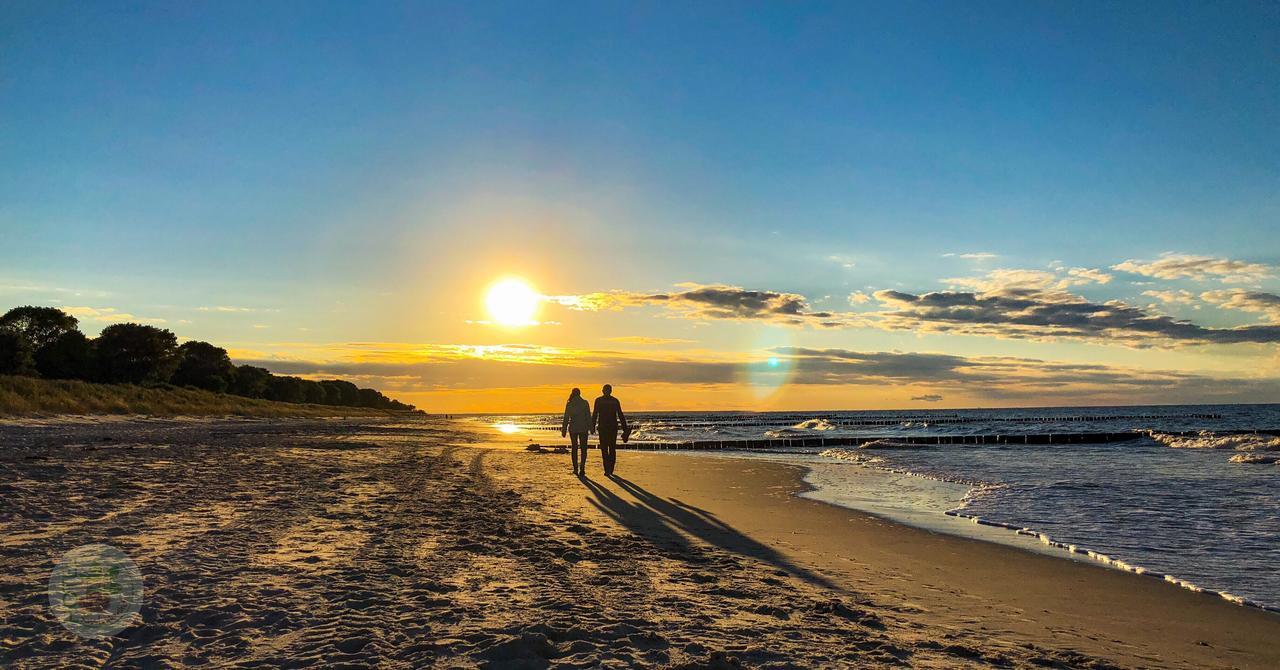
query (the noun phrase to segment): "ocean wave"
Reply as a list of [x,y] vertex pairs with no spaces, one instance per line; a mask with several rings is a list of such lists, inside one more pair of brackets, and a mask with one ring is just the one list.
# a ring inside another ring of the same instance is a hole
[[923,449],[928,447],[928,445],[922,444],[891,440],[892,439],[879,439],[862,444],[857,448],[862,449],[878,450],[882,449],[886,450],[891,449]]
[[1235,463],[1268,464],[1280,464],[1280,454],[1243,452],[1232,456],[1229,461]]
[[839,427],[824,418],[814,418],[805,420],[790,426],[780,429],[765,431],[765,437],[776,438],[785,437],[799,433],[805,433],[815,431],[828,431],[835,430]]
[[1221,434],[1210,431],[1200,431],[1194,436],[1175,435],[1149,431],[1150,438],[1172,448],[1250,451],[1280,451],[1280,437],[1244,433],[1238,434]]
[[1228,462],[1248,464],[1267,464],[1280,463],[1280,455],[1275,455],[1265,452],[1280,452],[1280,437],[1265,435],[1242,433],[1222,434],[1204,430],[1193,436],[1174,435],[1151,431],[1147,431],[1152,439],[1171,448],[1188,449],[1230,450],[1240,452],[1230,458]]

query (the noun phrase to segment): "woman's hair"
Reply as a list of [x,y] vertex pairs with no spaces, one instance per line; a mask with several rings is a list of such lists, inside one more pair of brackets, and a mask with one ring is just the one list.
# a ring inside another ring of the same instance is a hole
[[572,389],[569,397],[572,399],[580,396],[581,394],[580,389],[576,387]]

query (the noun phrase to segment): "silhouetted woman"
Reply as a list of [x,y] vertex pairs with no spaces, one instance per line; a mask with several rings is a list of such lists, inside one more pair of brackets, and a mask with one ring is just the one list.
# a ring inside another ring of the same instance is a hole
[[[571,449],[574,474],[585,474],[585,468],[587,457],[587,441],[592,422],[592,413],[589,403],[582,396],[579,388],[573,388],[566,404],[563,420],[561,433],[563,438],[568,433],[571,439]],[[579,459],[579,449],[581,449],[581,456]]]

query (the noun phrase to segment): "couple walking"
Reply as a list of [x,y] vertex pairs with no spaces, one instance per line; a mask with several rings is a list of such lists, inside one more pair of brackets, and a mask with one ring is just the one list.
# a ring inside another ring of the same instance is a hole
[[587,456],[587,442],[589,432],[597,432],[605,476],[612,476],[616,461],[616,446],[619,428],[621,429],[623,442],[627,442],[630,432],[619,402],[612,394],[612,386],[606,383],[602,390],[602,395],[595,400],[594,409],[590,407],[578,388],[573,388],[566,404],[561,433],[563,438],[567,433],[571,438],[571,449],[574,474],[584,475]]

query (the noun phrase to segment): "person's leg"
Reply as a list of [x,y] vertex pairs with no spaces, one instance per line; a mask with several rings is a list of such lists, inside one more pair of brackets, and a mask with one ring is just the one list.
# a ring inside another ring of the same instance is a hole
[[601,429],[599,432],[599,445],[601,452],[601,458],[606,476],[612,474],[614,462],[613,456],[616,445],[617,430],[615,429]]
[[[575,441],[573,449],[575,454],[574,458],[576,474],[585,474],[585,468],[587,460],[588,438],[588,433],[577,433],[573,434]],[[581,453],[579,457],[579,449]]]
[[579,462],[578,447],[580,440],[580,434],[576,433],[570,433],[569,435],[571,442],[571,456],[573,471],[576,475],[579,471]]

